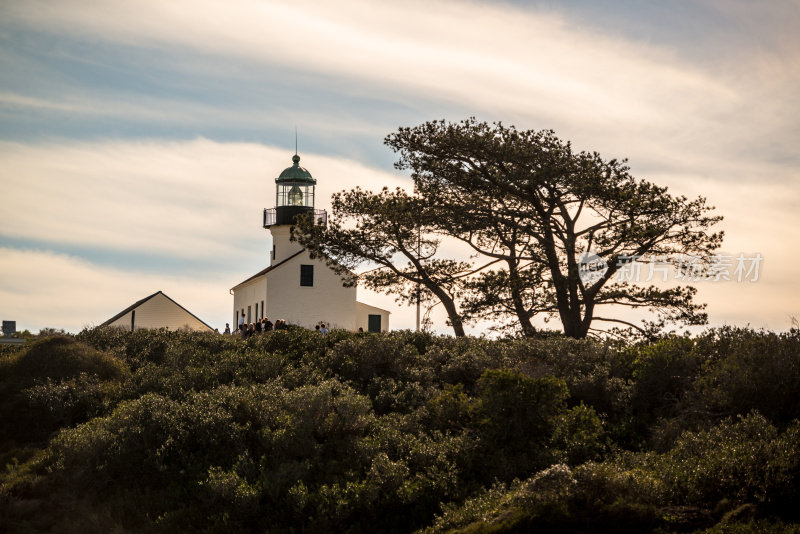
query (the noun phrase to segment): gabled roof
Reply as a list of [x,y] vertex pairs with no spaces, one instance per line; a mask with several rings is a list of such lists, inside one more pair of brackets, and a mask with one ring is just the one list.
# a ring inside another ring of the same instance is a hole
[[384,312],[388,313],[386,314],[391,314],[392,312],[388,310],[372,305],[362,302],[357,300],[355,304],[360,305],[370,309],[378,310]]
[[131,311],[137,308],[146,302],[160,294],[201,323],[213,331],[213,328],[195,315],[172,299],[161,291],[157,291],[157,292],[136,302],[113,317],[100,325],[101,326],[107,326],[124,316]]
[[252,280],[264,275],[286,263],[303,252],[304,249],[299,250],[299,251],[285,259],[277,263],[266,268],[243,281],[231,288],[231,291],[235,289]]

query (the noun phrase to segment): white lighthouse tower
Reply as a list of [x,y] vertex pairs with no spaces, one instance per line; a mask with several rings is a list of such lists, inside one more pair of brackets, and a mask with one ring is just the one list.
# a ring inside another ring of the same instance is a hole
[[344,287],[341,277],[320,259],[313,259],[298,243],[290,241],[290,228],[299,214],[312,213],[316,221],[324,224],[327,220],[327,212],[315,209],[314,200],[316,181],[308,170],[299,165],[300,157],[296,153],[292,158],[293,165],[282,171],[276,180],[276,207],[263,210],[263,227],[270,231],[273,243],[268,267],[230,289],[234,296],[233,324],[238,325],[241,318],[249,324],[267,316],[273,323],[278,319],[283,319],[288,323],[310,328],[322,322],[330,328],[357,329],[376,332],[388,330],[389,311],[356,301],[356,287]]
[[327,215],[324,210],[315,210],[314,205],[315,189],[316,181],[308,170],[299,165],[300,158],[296,153],[292,158],[293,165],[287,168],[275,179],[276,185],[276,203],[274,208],[263,209],[263,227],[270,230],[273,240],[273,248],[270,257],[271,265],[285,259],[301,250],[300,245],[289,240],[291,226],[298,215],[313,212],[316,222],[325,224]]

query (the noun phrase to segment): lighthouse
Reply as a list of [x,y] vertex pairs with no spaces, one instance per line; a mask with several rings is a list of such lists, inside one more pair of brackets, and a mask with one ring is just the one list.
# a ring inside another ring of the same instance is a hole
[[276,180],[275,208],[265,208],[263,212],[263,227],[270,231],[272,238],[273,246],[269,256],[271,264],[282,260],[297,252],[301,249],[300,245],[290,242],[290,229],[298,215],[309,213],[314,213],[315,222],[324,224],[327,220],[327,213],[323,210],[316,210],[314,205],[316,181],[308,170],[300,166],[300,156],[296,154],[292,157],[292,166],[283,170]]
[[296,152],[292,157],[292,166],[283,170],[275,180],[275,207],[263,209],[263,227],[270,232],[272,243],[266,268],[233,287],[230,291],[234,295],[233,324],[238,325],[241,320],[249,324],[267,316],[272,322],[282,318],[288,323],[312,329],[317,325],[323,323],[330,328],[379,332],[388,330],[390,313],[386,310],[357,301],[357,287],[345,287],[342,278],[321,259],[311,257],[301,245],[290,240],[291,227],[299,215],[312,214],[317,224],[326,224],[327,211],[315,208],[315,189],[317,182],[306,168],[300,166],[300,157]]

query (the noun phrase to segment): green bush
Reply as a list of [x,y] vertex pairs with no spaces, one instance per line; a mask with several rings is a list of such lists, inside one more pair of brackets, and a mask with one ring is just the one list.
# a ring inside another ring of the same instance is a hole
[[105,380],[120,380],[129,374],[129,370],[123,361],[92,348],[68,336],[54,336],[39,340],[19,351],[0,359],[0,393],[24,389],[39,380],[50,379],[56,381],[75,377],[83,373],[96,376]]
[[39,412],[43,418],[56,428],[69,426],[106,413],[120,400],[122,387],[119,382],[102,380],[96,375],[90,375],[84,372],[76,377],[56,383],[49,377],[43,382],[26,389],[22,392],[27,398],[30,409]]
[[655,423],[661,419],[674,417],[681,414],[682,400],[690,390],[704,360],[694,349],[694,342],[691,338],[672,336],[650,345],[634,347],[628,350],[633,353],[632,370],[633,385],[631,393],[631,412],[635,425],[635,430],[641,439],[647,439]]
[[631,433],[631,422],[632,359],[627,352],[620,352],[618,346],[609,342],[599,342],[592,340],[578,340],[561,336],[542,339],[520,339],[505,344],[503,361],[508,366],[534,378],[555,376],[565,381],[569,390],[568,406],[577,406],[582,403],[592,408],[606,423],[609,433],[624,446],[628,446],[640,440]]
[[478,382],[478,402],[475,408],[475,416],[482,435],[489,440],[503,445],[524,448],[528,445],[524,440],[541,445],[548,443],[555,427],[557,416],[564,411],[568,392],[564,381],[553,377],[534,379],[522,374],[507,370],[490,370],[483,373]]
[[509,486],[496,484],[459,504],[444,505],[443,512],[426,532],[614,532],[648,532],[666,524],[654,505],[643,503],[638,492],[643,488],[628,475],[610,471],[592,463],[575,472],[565,465],[556,464],[522,481],[516,481]]
[[[43,340],[0,356],[0,464],[0,524],[16,531],[408,532],[428,526],[435,531],[495,532],[688,531],[712,527],[718,531],[790,528],[797,519],[800,424],[791,418],[796,411],[798,333],[776,334],[732,329],[714,329],[694,339],[670,337],[651,344],[627,347],[594,340],[548,339],[455,339],[414,332],[377,334],[334,331],[325,336],[298,328],[247,339],[203,333],[98,328]],[[745,412],[760,406],[768,416]]]
[[779,508],[800,498],[800,457],[796,454],[800,447],[800,423],[794,423],[782,434],[756,411],[736,420],[728,419],[708,430],[697,432],[686,432],[677,441],[673,449],[655,459],[653,466],[670,492],[670,497],[674,503],[687,503],[712,507],[724,498],[739,504],[751,502]]
[[570,409],[564,414],[560,416],[553,437],[553,447],[563,455],[563,460],[569,465],[577,465],[589,461],[600,460],[607,448],[603,426],[593,408],[581,404]]
[[560,416],[564,413],[568,392],[564,381],[553,377],[533,379],[522,374],[507,370],[491,370],[485,372],[479,380],[477,401],[473,409],[474,424],[484,453],[482,470],[485,482],[497,478],[503,481],[509,481],[516,477],[523,477],[549,464],[554,458],[550,445]]
[[20,350],[0,358],[0,453],[11,458],[21,458],[16,449],[24,456],[26,447],[38,446],[60,428],[84,421],[108,410],[120,399],[121,383],[131,375],[123,361],[107,353],[99,351],[68,336],[59,335],[38,340]]
[[427,404],[427,411],[429,415],[429,425],[433,428],[443,431],[457,432],[473,426],[471,416],[474,409],[475,402],[465,394],[463,384],[452,385],[448,384],[439,394],[429,400]]
[[721,328],[698,338],[696,352],[703,355],[706,360],[696,382],[696,398],[692,400],[693,405],[698,405],[708,414],[716,418],[746,414],[752,410],[756,410],[773,423],[782,428],[800,416],[800,329],[784,333],[777,333],[737,328]]
[[399,380],[406,382],[430,382],[432,377],[425,372],[421,358],[415,347],[394,336],[381,336],[372,335],[356,338],[344,339],[326,351],[319,364],[332,375],[352,383],[362,389],[376,377]]

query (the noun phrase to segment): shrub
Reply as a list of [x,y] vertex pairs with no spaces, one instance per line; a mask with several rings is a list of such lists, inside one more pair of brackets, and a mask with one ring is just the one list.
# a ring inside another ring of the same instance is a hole
[[344,339],[326,351],[319,365],[335,376],[352,383],[361,389],[375,377],[398,379],[405,381],[430,381],[430,376],[422,371],[421,359],[414,346],[404,343],[402,339],[394,336],[381,336],[372,335],[361,337]]
[[443,391],[428,401],[427,406],[427,411],[429,418],[430,427],[443,431],[459,431],[472,426],[470,414],[474,409],[474,402],[466,395],[462,384],[453,385],[447,384]]
[[795,423],[782,434],[756,411],[735,420],[729,419],[706,431],[684,433],[678,440],[674,448],[656,459],[653,467],[662,478],[675,503],[688,503],[712,507],[723,498],[739,504],[751,502],[782,508],[786,502],[795,502],[800,496],[800,458],[796,455],[800,447],[800,423]]
[[592,460],[600,460],[606,448],[604,431],[600,419],[591,407],[581,404],[568,410],[565,414],[560,416],[553,437],[553,446],[564,456],[564,460],[570,465],[577,465]]
[[[104,412],[118,401],[121,381],[125,380],[130,373],[126,365],[118,358],[92,348],[68,336],[54,336],[36,341],[22,349],[0,359],[0,452],[11,451],[17,447],[25,445],[38,445],[61,427],[77,423]],[[14,453],[10,456],[15,459],[18,454]]]
[[80,376],[59,382],[55,382],[49,378],[42,382],[23,391],[32,410],[40,410],[41,417],[45,418],[54,428],[70,426],[96,416],[103,415],[121,399],[121,387],[118,382],[101,380],[96,376],[81,372]]
[[[184,332],[97,329],[39,341],[0,357],[0,424],[3,440],[0,462],[10,464],[0,475],[0,522],[9,529],[36,531],[382,531],[408,532],[432,523],[437,530],[488,531],[685,531],[717,525],[719,531],[775,529],[797,519],[800,425],[779,412],[792,410],[798,335],[719,329],[694,339],[670,337],[653,344],[624,348],[596,341],[553,338],[522,340],[454,339],[423,333],[355,334],[337,330],[325,336],[298,328],[242,340],[229,336]],[[753,404],[770,412],[769,419],[755,413],[719,422],[719,415],[733,414]],[[623,448],[642,446],[647,436],[664,451],[624,452]]]
[[533,379],[522,374],[507,370],[490,370],[483,373],[478,383],[478,402],[475,408],[475,416],[483,437],[493,443],[524,448],[532,443],[542,445],[549,442],[556,424],[556,418],[565,408],[564,404],[568,394],[567,388],[563,380],[552,377]]
[[568,406],[577,406],[582,403],[593,408],[607,423],[611,433],[622,442],[632,441],[628,437],[631,407],[632,368],[629,355],[620,352],[619,347],[611,343],[588,339],[580,340],[563,337],[551,337],[544,339],[526,339],[509,342],[504,351],[504,360],[509,362],[509,366],[535,378],[555,376],[565,381],[569,390]]
[[232,392],[200,393],[190,396],[186,402],[178,402],[150,392],[135,400],[123,402],[108,416],[96,418],[73,429],[65,429],[51,442],[49,462],[61,476],[77,477],[74,483],[99,489],[109,485],[116,487],[159,487],[193,480],[207,472],[207,465],[225,465],[243,451],[243,426],[234,421],[233,415],[226,405]]
[[800,330],[778,333],[726,327],[712,331],[698,338],[696,351],[707,359],[696,382],[696,397],[692,402],[701,406],[705,412],[716,417],[743,415],[755,409],[774,424],[783,427],[795,419],[800,419],[800,365]]
[[650,345],[633,347],[629,350],[635,354],[632,364],[633,374],[633,386],[631,394],[632,415],[637,423],[637,430],[642,437],[646,437],[647,431],[658,419],[672,417],[680,414],[681,400],[690,389],[704,359],[694,351],[694,342],[691,338],[672,336]]
[[[598,464],[589,464],[575,473],[566,465],[556,464],[535,474],[522,482],[516,481],[509,486],[497,483],[489,489],[481,491],[460,505],[450,504],[444,506],[443,512],[425,532],[642,532],[651,531],[663,522],[654,506],[642,503],[635,491],[640,488],[628,483],[624,494],[619,492],[619,482],[630,477],[598,471]],[[588,488],[583,487],[588,478]]]
[[535,470],[549,464],[553,457],[549,448],[559,417],[565,410],[565,403],[568,393],[564,381],[553,377],[533,379],[522,374],[507,370],[491,370],[485,372],[478,382],[478,397],[473,412],[474,422],[485,456],[482,468],[484,480],[491,480],[496,477],[503,481],[509,481],[516,477],[523,477]]
[[11,354],[0,360],[0,383],[5,391],[18,391],[30,386],[38,380],[50,379],[56,381],[75,377],[83,373],[96,376],[105,380],[119,380],[130,374],[127,366],[119,359],[94,349],[68,336],[53,336],[36,341],[22,350]]
[[244,531],[258,521],[260,494],[258,487],[251,484],[234,470],[226,470],[218,466],[212,466],[208,471],[207,478],[199,483],[200,493],[199,497],[203,505],[203,519],[196,518],[197,524],[202,524],[205,531],[231,531],[235,530]]

